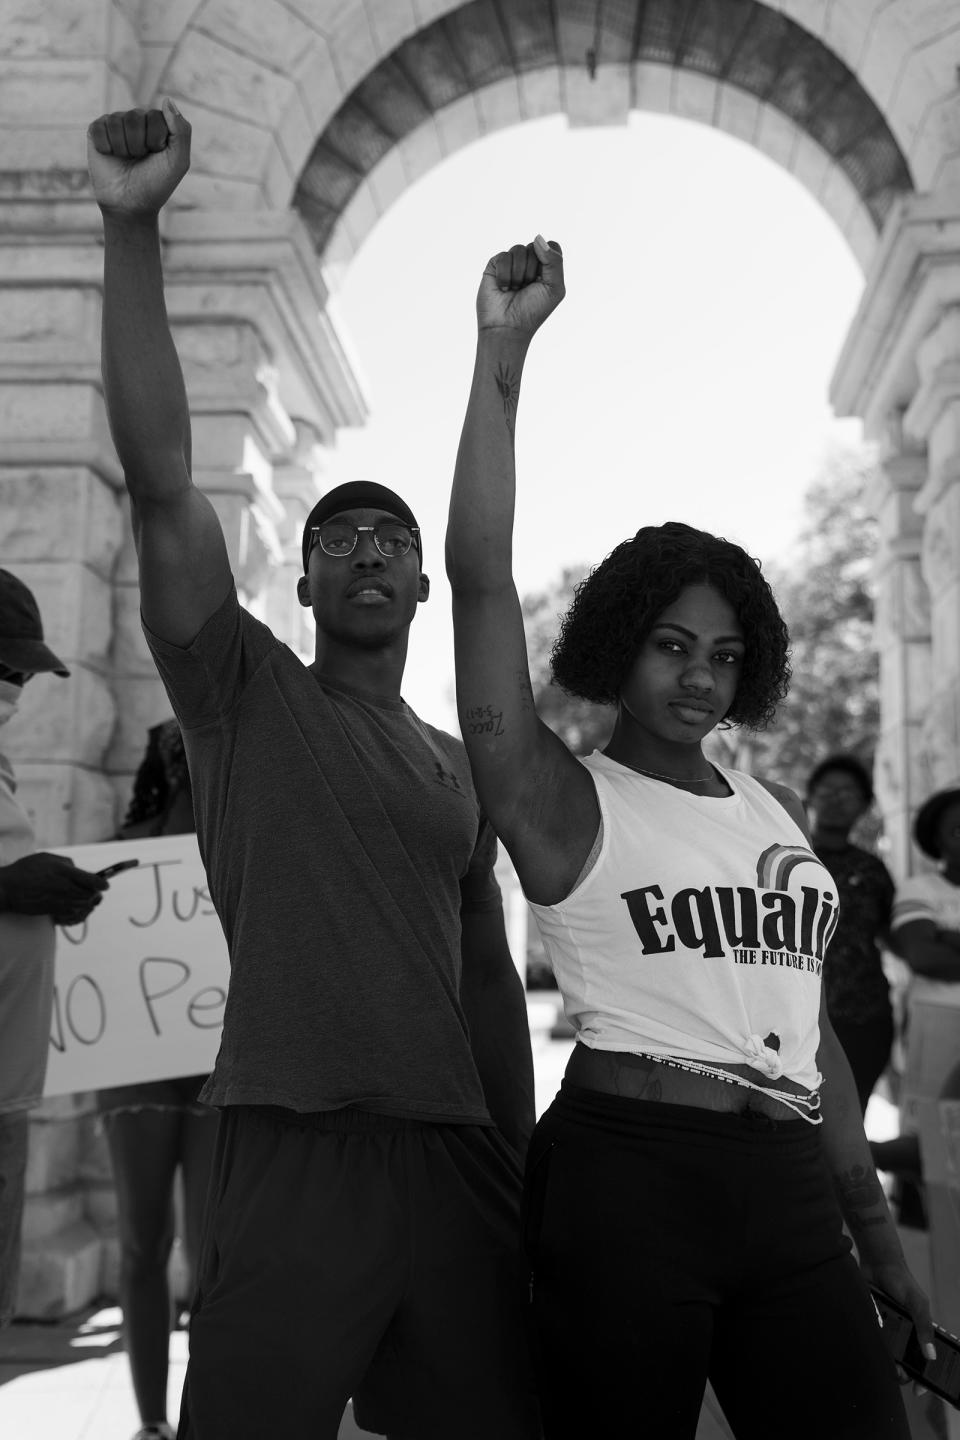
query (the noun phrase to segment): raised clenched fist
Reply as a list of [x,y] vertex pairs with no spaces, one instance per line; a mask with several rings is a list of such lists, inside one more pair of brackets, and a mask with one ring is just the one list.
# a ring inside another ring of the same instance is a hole
[[100,116],[88,128],[88,164],[95,197],[102,210],[120,214],[144,216],[157,214],[189,168],[191,127],[171,100],[163,100],[162,109],[137,109]]
[[547,242],[539,234],[532,243],[515,245],[491,258],[484,271],[477,297],[478,329],[483,330],[507,329],[532,335],[562,300],[565,294],[562,251],[556,241]]

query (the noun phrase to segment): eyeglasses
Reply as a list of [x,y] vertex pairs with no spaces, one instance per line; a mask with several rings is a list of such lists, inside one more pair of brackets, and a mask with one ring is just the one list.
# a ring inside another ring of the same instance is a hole
[[372,526],[357,526],[349,522],[335,520],[312,527],[313,544],[318,543],[325,554],[336,557],[346,557],[354,553],[361,532],[371,533],[378,551],[387,558],[398,558],[408,553],[419,533],[419,527],[412,527],[397,521],[382,521]]

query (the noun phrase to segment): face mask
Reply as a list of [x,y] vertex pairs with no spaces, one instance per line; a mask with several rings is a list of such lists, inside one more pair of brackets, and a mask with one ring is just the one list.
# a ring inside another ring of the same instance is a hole
[[17,710],[22,693],[22,687],[11,682],[0,680],[0,727],[10,720]]

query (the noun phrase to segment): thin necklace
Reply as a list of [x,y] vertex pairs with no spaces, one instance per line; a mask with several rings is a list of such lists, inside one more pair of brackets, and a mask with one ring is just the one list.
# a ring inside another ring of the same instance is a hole
[[627,762],[619,762],[637,773],[650,777],[682,784],[703,784],[708,783],[714,778],[713,774],[702,778],[686,780],[681,777],[665,775],[640,768]]
[[[665,775],[638,767],[627,762],[616,762],[622,763],[637,773],[650,777],[682,784],[693,784],[697,785],[707,783],[714,778],[713,772],[705,778],[685,780],[680,777]],[[619,703],[627,712],[635,722],[639,723],[638,718],[622,695],[619,698]]]

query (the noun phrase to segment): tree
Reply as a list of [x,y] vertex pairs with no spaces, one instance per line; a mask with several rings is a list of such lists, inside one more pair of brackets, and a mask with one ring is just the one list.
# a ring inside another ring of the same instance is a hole
[[871,573],[877,542],[877,523],[869,508],[869,490],[875,474],[876,464],[866,448],[834,446],[828,453],[818,475],[805,496],[804,518],[793,556],[788,563],[765,567],[790,631],[793,678],[789,694],[770,729],[742,739],[748,743],[751,765],[758,773],[785,781],[802,794],[810,769],[828,753],[845,752],[871,763],[879,726],[878,656],[873,643],[874,594]]

